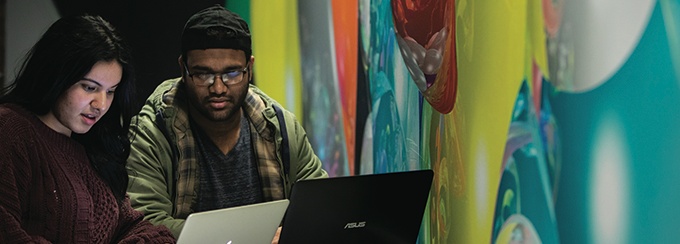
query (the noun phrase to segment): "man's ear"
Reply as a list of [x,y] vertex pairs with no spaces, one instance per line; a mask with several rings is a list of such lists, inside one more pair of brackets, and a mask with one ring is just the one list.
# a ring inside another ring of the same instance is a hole
[[254,66],[255,59],[253,55],[251,55],[250,60],[248,66],[249,64],[249,71],[251,72],[248,72],[249,77],[248,81],[251,82],[254,76],[253,68]]
[[[184,78],[185,72],[185,63],[183,61],[183,57],[184,56],[180,55],[177,60],[178,62],[179,67],[180,71],[180,76]],[[186,67],[187,69],[189,68],[187,67]]]

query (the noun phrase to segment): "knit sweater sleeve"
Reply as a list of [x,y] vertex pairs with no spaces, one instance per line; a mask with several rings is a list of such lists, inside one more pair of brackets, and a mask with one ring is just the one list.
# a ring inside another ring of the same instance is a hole
[[0,177],[0,210],[0,239],[0,243],[50,243],[46,239],[40,236],[31,236],[21,227],[22,211],[22,206],[26,203],[25,194],[19,194],[26,192],[30,189],[31,169],[31,155],[35,155],[40,152],[31,151],[32,147],[30,138],[21,137],[18,135],[25,134],[26,127],[22,126],[18,126],[10,121],[0,119],[0,168],[2,172],[2,177]]
[[173,235],[168,228],[162,225],[153,225],[148,221],[143,219],[143,214],[140,212],[132,208],[129,201],[129,197],[126,197],[121,208],[119,224],[119,239],[118,243],[175,243],[176,241]]

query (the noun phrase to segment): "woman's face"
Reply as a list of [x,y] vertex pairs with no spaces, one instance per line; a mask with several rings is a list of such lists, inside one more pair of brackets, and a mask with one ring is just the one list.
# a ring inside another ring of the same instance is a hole
[[92,67],[91,71],[65,91],[58,99],[56,103],[48,113],[39,117],[47,126],[60,133],[69,136],[74,132],[80,134],[86,133],[107,112],[114,98],[114,92],[121,80],[122,76],[122,66],[116,61],[99,61]]

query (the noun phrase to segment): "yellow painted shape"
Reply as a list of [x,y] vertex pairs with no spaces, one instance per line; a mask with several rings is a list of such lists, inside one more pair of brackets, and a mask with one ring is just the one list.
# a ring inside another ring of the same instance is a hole
[[458,53],[458,96],[454,109],[452,123],[443,126],[459,127],[460,156],[449,160],[462,160],[451,165],[463,164],[464,181],[462,192],[459,196],[453,196],[447,206],[446,214],[448,233],[447,243],[491,243],[493,220],[503,156],[511,116],[519,89],[525,77],[527,45],[527,0],[480,1],[474,0],[458,0],[456,7],[456,46]]
[[256,85],[287,109],[296,114],[297,117],[303,118],[301,96],[301,76],[297,0],[276,1],[260,0],[251,0],[251,28],[253,44],[253,54],[255,58],[254,68]]

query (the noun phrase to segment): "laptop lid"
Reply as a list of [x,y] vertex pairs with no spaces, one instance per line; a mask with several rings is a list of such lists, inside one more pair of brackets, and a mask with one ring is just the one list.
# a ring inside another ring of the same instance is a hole
[[282,230],[279,241],[280,244],[305,243],[416,243],[432,182],[433,170],[424,170],[327,178],[298,181],[294,184],[290,199],[290,204],[284,217]]
[[189,215],[185,221],[183,228],[177,241],[178,244],[195,243],[203,243],[208,244],[212,243],[229,244],[270,244],[280,224],[289,203],[288,199],[273,201],[254,204],[195,213]]

